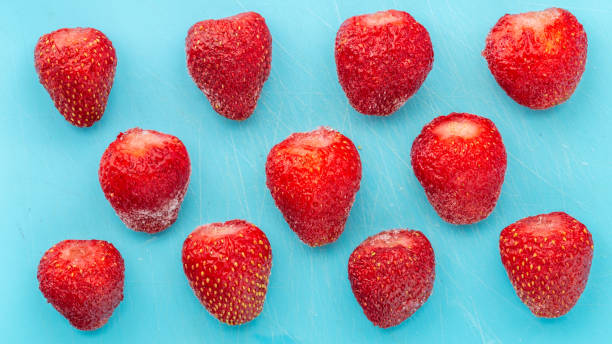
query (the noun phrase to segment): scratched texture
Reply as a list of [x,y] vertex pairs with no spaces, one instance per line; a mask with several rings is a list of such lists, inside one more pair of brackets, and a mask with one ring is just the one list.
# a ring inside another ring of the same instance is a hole
[[[262,343],[479,342],[486,343],[607,342],[611,339],[612,295],[611,228],[612,122],[610,20],[612,5],[609,1],[554,1],[557,6],[569,8],[585,26],[589,39],[588,63],[581,83],[570,101],[549,111],[535,112],[517,105],[497,86],[480,54],[488,30],[502,14],[544,9],[552,4],[536,1],[360,1],[183,1],[146,1],[130,4],[115,0],[78,2],[44,1],[37,2],[15,1],[3,3],[0,13],[0,188],[2,246],[0,250],[0,341],[6,343],[119,343],[220,342]],[[265,187],[264,163],[269,148],[293,132],[310,130],[320,125],[332,126],[350,137],[360,149],[363,166],[363,182],[343,235],[337,243],[316,250],[301,244],[287,226]],[[411,144],[423,125],[435,117],[454,111],[470,112],[491,118],[501,131],[509,156],[506,178],[497,207],[489,218],[475,225],[459,227],[446,224],[432,210],[408,163]],[[351,109],[337,81],[333,56],[335,32],[345,17],[390,8],[407,10],[429,30],[435,50],[434,68],[421,89],[399,112],[388,118],[365,117]],[[502,228],[521,217],[561,209],[583,221],[594,235],[595,253],[589,284],[576,307],[564,318],[553,320],[536,319],[518,300],[507,278],[498,254],[498,236]],[[103,196],[97,178],[98,162],[105,148],[119,132],[135,126],[163,131],[181,137],[192,157],[192,180],[177,223],[166,232],[156,235],[139,234],[126,229]],[[179,252],[186,235],[200,224],[243,217],[266,231],[273,248],[274,259],[267,300],[261,317],[246,326],[231,328],[216,321],[198,304],[183,275]],[[187,74],[183,42],[190,24],[203,19],[223,17],[253,9],[265,16],[273,37],[272,71],[254,115],[242,124],[217,116]],[[353,297],[347,277],[347,261],[352,249],[368,236],[385,229],[400,227],[418,229],[428,236],[436,252],[436,282],[431,298],[413,317],[394,329],[381,330],[370,325]],[[33,50],[38,36],[65,26],[90,26],[100,29],[112,40],[118,55],[117,74],[104,117],[91,129],[74,128],[62,119],[37,79],[33,64]],[[36,266],[45,249],[66,238],[96,238],[110,241],[121,251],[126,263],[125,298],[105,327],[93,333],[77,332],[47,303],[37,288]]]

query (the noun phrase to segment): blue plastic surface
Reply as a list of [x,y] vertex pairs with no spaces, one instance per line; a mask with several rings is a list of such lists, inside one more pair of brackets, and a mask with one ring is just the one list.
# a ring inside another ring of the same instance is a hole
[[[1,245],[0,250],[0,343],[225,343],[451,342],[516,343],[610,342],[612,310],[611,215],[612,121],[610,20],[612,5],[609,1],[454,1],[155,1],[6,2],[0,11],[0,210]],[[310,248],[301,243],[283,220],[266,187],[264,165],[269,148],[293,132],[310,130],[326,124],[348,135],[360,149],[364,177],[344,233],[336,243],[322,248]],[[508,153],[508,168],[499,203],[490,217],[476,225],[458,227],[446,224],[433,211],[412,171],[409,156],[412,141],[429,120],[453,111],[470,112],[492,118],[502,134]],[[335,34],[342,21],[350,16],[391,8],[408,11],[429,30],[435,51],[434,66],[422,88],[400,111],[387,118],[366,117],[352,110],[337,81],[333,51]],[[584,26],[589,39],[588,61],[582,81],[571,100],[553,109],[536,112],[515,104],[497,85],[480,54],[488,31],[502,14],[544,9],[553,5],[570,9]],[[586,224],[594,236],[595,250],[590,279],[581,300],[567,316],[552,320],[536,319],[516,296],[499,259],[498,236],[502,228],[522,217],[562,209]],[[128,231],[104,197],[97,176],[99,158],[117,133],[138,126],[177,135],[187,146],[192,162],[192,180],[177,222],[168,231],[154,236]],[[198,225],[235,218],[250,220],[267,233],[275,256],[266,303],[260,318],[242,327],[229,327],[218,322],[196,301],[181,268],[180,252],[184,238]],[[253,117],[244,122],[234,122],[217,115],[189,77],[185,64],[184,41],[188,28],[199,20],[229,16],[251,9],[264,15],[273,37],[273,68]],[[368,236],[389,228],[416,228],[428,235],[436,254],[436,282],[431,298],[415,315],[399,326],[384,331],[371,325],[352,295],[347,277],[347,260],[354,247]],[[109,240],[121,251],[126,264],[125,298],[105,327],[89,334],[75,330],[45,300],[38,289],[35,269],[44,251],[57,242],[67,238]],[[38,37],[60,27],[90,26],[102,30],[112,41],[119,57],[115,81],[103,119],[87,130],[73,127],[61,117],[36,76],[32,55]]]

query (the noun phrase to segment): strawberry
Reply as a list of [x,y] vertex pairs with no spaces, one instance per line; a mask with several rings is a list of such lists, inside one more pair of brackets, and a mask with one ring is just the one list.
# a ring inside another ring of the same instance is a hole
[[353,251],[349,259],[348,268],[349,279],[354,295],[361,306],[367,318],[376,326],[386,328],[398,325],[410,316],[426,302],[432,291],[435,277],[435,261],[434,252],[429,241],[421,232],[412,230],[390,230],[381,232],[366,239]]
[[239,325],[251,321],[261,313],[266,295],[269,275],[271,271],[272,257],[271,246],[266,236],[259,228],[243,220],[233,220],[223,223],[213,223],[201,226],[194,230],[184,241],[182,252],[182,259],[184,271],[191,287],[202,304],[210,313],[220,321],[232,325]]
[[101,32],[92,28],[64,28],[42,36],[39,40],[34,51],[35,67],[41,82],[50,95],[60,113],[72,124],[79,127],[90,127],[103,116],[113,82],[117,63],[115,51],[110,40]]
[[486,218],[494,209],[501,190],[507,163],[505,147],[499,132],[492,121],[483,117],[465,113],[452,113],[446,116],[439,116],[425,126],[413,143],[411,153],[411,162],[415,175],[423,187],[429,201],[442,219],[453,224],[471,224]]
[[40,290],[49,303],[59,312],[76,328],[80,330],[95,330],[105,325],[115,309],[123,299],[124,277],[124,262],[118,250],[110,243],[100,240],[65,240],[58,243],[46,251],[39,263],[37,276]]
[[320,246],[336,241],[343,230],[360,184],[361,176],[361,164],[359,155],[352,141],[340,133],[330,128],[322,127],[310,132],[293,134],[272,148],[267,158],[266,167],[267,185],[277,206],[292,229],[303,242],[311,246]]
[[271,65],[272,38],[264,19],[261,15],[253,12],[248,12],[217,20],[206,20],[196,23],[189,29],[186,41],[187,66],[190,74],[197,85],[208,98],[214,110],[221,115],[234,120],[246,120],[254,111],[264,83],[269,76]]
[[432,68],[433,60],[433,47],[427,30],[408,13],[394,10],[386,11],[352,17],[343,22],[337,33],[335,44],[335,57],[339,81],[351,105],[360,113],[371,115],[387,116],[398,110],[421,86]]
[[99,180],[105,196],[126,226],[136,231],[155,233],[166,229],[175,222],[189,183],[191,169],[189,157],[186,148],[177,137],[152,130],[143,130],[139,128],[134,128],[118,135],[116,140],[110,144],[102,156],[99,169]]
[[593,255],[593,241],[590,233],[584,225],[564,212],[553,212],[553,213],[534,216],[522,219],[510,225],[502,230],[499,242],[501,259],[513,286],[520,299],[526,304],[533,314],[539,317],[552,318],[560,317],[570,311],[576,303],[584,290],[588,279]]
[[521,105],[534,109],[546,109],[564,102],[572,95],[578,84],[585,69],[587,53],[587,36],[582,26],[569,11],[557,8],[550,8],[545,10],[504,16],[497,22],[488,35],[483,55],[487,61],[491,72],[499,84],[511,98]]

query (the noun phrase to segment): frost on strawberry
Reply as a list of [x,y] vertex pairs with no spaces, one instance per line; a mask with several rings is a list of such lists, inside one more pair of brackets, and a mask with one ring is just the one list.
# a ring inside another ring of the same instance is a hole
[[116,140],[109,145],[102,157],[99,170],[99,178],[102,189],[106,197],[117,214],[126,226],[134,230],[150,233],[155,233],[166,229],[175,222],[189,184],[191,169],[189,157],[185,146],[177,137],[151,130],[143,130],[139,128],[134,128],[118,135]]
[[578,301],[586,286],[590,271],[594,247],[591,234],[583,224],[564,212],[551,213],[528,217],[520,220],[503,229],[500,235],[499,246],[502,262],[517,294],[523,303],[538,317],[553,318],[562,316],[570,311]]
[[384,328],[396,326],[414,314],[426,301],[432,292],[435,276],[435,260],[433,248],[427,238],[420,231],[406,230],[390,230],[381,232],[368,238],[357,247],[350,256],[348,266],[349,281],[357,301],[363,309],[365,315],[374,325]]
[[587,54],[587,37],[583,27],[569,11],[557,8],[550,8],[545,10],[503,16],[490,31],[483,54],[488,63],[489,68],[498,83],[507,94],[518,103],[533,109],[546,109],[564,102],[573,94],[585,69]]
[[216,20],[209,19],[196,23],[190,28],[185,42],[186,50],[188,71],[196,84],[207,97],[215,111],[221,115],[233,120],[246,120],[254,111],[264,83],[270,74],[272,53],[272,39],[264,18],[258,14],[250,11],[233,16]]
[[500,134],[492,121],[483,117],[465,113],[452,113],[446,116],[437,117],[424,127],[413,143],[411,153],[411,162],[415,175],[422,186],[430,203],[442,219],[453,224],[471,224],[486,218],[493,210],[499,197],[504,179],[507,163],[506,151]]
[[360,186],[361,174],[361,163],[358,151],[351,140],[333,129],[321,127],[316,130],[304,133],[295,133],[272,148],[268,155],[266,163],[266,183],[276,204],[290,227],[305,244],[312,246],[320,246],[336,241],[343,231],[357,192]]
[[198,227],[184,241],[182,252],[183,269],[190,285],[197,297],[205,308],[216,318],[220,321],[231,325],[239,325],[250,321],[257,317],[262,311],[266,295],[272,262],[272,253],[270,244],[266,236],[259,228],[243,220],[232,220],[224,223],[212,223]]
[[350,103],[358,112],[370,115],[387,116],[398,110],[422,85],[433,66],[433,47],[427,30],[408,13],[395,10],[386,11],[352,17],[343,22],[337,33],[335,44],[335,58],[339,82]]
[[123,299],[124,277],[124,261],[117,249],[110,243],[100,240],[65,240],[58,243],[45,252],[39,263],[37,276],[40,290],[49,303],[59,312],[76,328],[80,330],[95,330],[105,325],[115,309]]
[[64,28],[42,36],[37,43],[34,54],[35,60],[35,67],[41,83],[50,95],[60,113],[72,124],[79,127],[90,127],[101,118],[105,110],[108,98],[114,79],[117,61],[116,54],[111,42],[102,32],[92,28]]

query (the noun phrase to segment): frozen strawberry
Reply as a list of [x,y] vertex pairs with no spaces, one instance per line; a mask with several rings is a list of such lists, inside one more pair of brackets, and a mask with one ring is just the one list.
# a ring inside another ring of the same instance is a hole
[[370,115],[387,116],[399,109],[421,86],[432,68],[433,60],[433,50],[428,31],[408,13],[394,10],[386,11],[352,17],[343,22],[338,31],[335,44],[335,57],[339,81],[351,105],[359,112]]
[[102,32],[92,28],[64,28],[42,36],[37,43],[34,54],[35,60],[35,67],[41,82],[50,95],[60,113],[72,124],[79,127],[90,127],[103,116],[113,82],[117,63],[116,54],[111,42]]
[[499,132],[493,122],[486,118],[466,113],[452,113],[446,116],[439,116],[425,126],[413,143],[411,153],[411,162],[415,175],[423,187],[428,199],[441,218],[452,224],[471,224],[486,218],[494,209],[501,190],[507,164],[505,147]]
[[361,164],[359,155],[352,141],[340,133],[330,128],[321,127],[313,131],[304,133],[295,133],[272,148],[267,158],[266,167],[267,185],[277,206],[292,229],[303,242],[311,246],[320,246],[336,241],[342,233],[357,192],[360,186],[361,174]]
[[586,286],[590,270],[594,247],[591,234],[584,225],[564,212],[553,212],[553,213],[534,216],[521,219],[502,230],[499,243],[501,259],[516,292],[522,301],[537,317],[553,318],[562,316],[571,310],[578,300]]
[[222,322],[232,325],[238,325],[251,321],[261,313],[266,295],[272,262],[272,253],[270,244],[266,236],[259,228],[243,220],[232,220],[224,223],[214,223],[200,226],[187,237],[183,245],[182,254],[182,259],[184,271],[191,287],[202,304],[212,315]]
[[482,54],[487,61],[491,72],[499,84],[511,98],[521,105],[534,109],[546,109],[564,102],[572,95],[578,84],[585,69],[587,54],[587,37],[583,27],[571,13],[566,10],[557,8],[550,8],[545,10],[512,15],[504,15],[491,30],[486,40],[486,46]]
[[353,251],[349,259],[348,268],[349,278],[354,295],[361,306],[366,316],[374,325],[384,328],[395,326],[399,324],[409,317],[426,302],[432,291],[435,277],[435,263],[434,252],[428,239],[420,231],[406,230],[389,230],[377,234],[368,238]]
[[80,330],[95,330],[105,325],[115,309],[123,299],[124,277],[124,262],[118,250],[110,243],[100,240],[65,240],[58,243],[46,251],[39,263],[37,276],[40,290],[49,303],[59,312],[76,328]]
[[175,222],[189,184],[191,169],[189,157],[185,146],[177,137],[152,130],[143,130],[139,128],[134,128],[118,135],[116,140],[109,145],[102,157],[99,170],[99,178],[102,189],[109,202],[126,226],[136,231],[155,233],[166,229]]
[[214,110],[225,117],[235,120],[246,120],[254,111],[264,83],[268,77],[271,69],[272,38],[264,19],[261,15],[253,12],[248,12],[217,20],[206,20],[196,23],[189,29],[186,41],[187,66],[190,74],[197,85],[208,98]]

